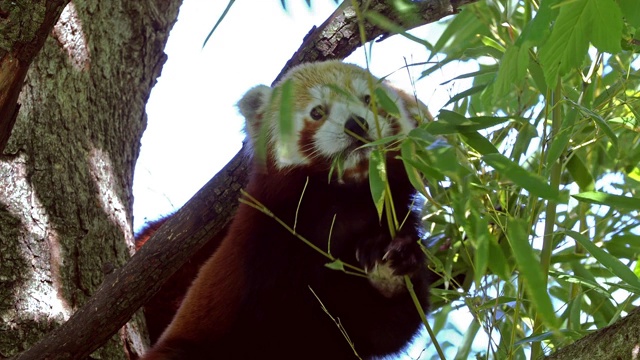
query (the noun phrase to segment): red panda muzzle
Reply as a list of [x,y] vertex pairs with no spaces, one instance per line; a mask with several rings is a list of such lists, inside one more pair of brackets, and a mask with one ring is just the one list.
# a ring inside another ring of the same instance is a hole
[[358,145],[362,145],[365,143],[361,140],[370,140],[369,133],[369,126],[367,121],[363,118],[359,116],[355,115],[351,115],[345,124],[344,128],[346,133],[356,139],[360,144]]

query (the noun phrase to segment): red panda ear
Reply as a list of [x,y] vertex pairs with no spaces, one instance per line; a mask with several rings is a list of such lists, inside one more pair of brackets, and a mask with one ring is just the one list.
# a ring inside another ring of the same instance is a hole
[[260,133],[260,128],[263,122],[263,115],[266,109],[269,105],[270,100],[273,89],[265,85],[259,85],[250,89],[240,100],[237,105],[241,114],[245,117],[245,131],[249,137],[251,142],[255,143]]

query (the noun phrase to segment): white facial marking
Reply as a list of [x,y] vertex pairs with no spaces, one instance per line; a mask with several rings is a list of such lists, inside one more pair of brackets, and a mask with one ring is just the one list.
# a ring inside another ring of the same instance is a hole
[[302,67],[288,76],[299,84],[309,82],[311,86],[304,92],[304,87],[298,87],[294,96],[293,134],[285,138],[278,128],[280,120],[278,101],[272,103],[267,114],[272,117],[264,120],[268,127],[269,137],[272,141],[276,165],[279,169],[318,162],[330,166],[337,157],[343,160],[342,168],[352,180],[362,180],[368,178],[366,161],[370,155],[371,148],[361,148],[362,142],[345,133],[345,124],[353,117],[366,121],[367,129],[362,135],[366,140],[371,141],[394,134],[396,130],[405,135],[416,126],[406,110],[404,102],[397,92],[373,78],[373,85],[384,90],[391,99],[395,101],[400,111],[400,118],[391,120],[386,118],[383,111],[379,106],[377,120],[365,98],[370,96],[370,83],[365,70],[359,71],[351,65],[341,64],[324,65],[320,63]]

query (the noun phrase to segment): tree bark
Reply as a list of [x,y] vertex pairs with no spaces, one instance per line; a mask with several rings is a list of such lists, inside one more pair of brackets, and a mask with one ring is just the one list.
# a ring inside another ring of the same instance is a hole
[[[144,333],[137,319],[122,328],[144,301],[152,296],[165,280],[226,224],[234,212],[240,189],[246,184],[247,158],[240,153],[153,236],[146,246],[127,263],[132,248],[131,217],[131,190],[133,169],[138,153],[140,137],[146,123],[144,106],[165,59],[162,52],[168,33],[176,18],[180,1],[143,2],[79,0],[65,9],[51,36],[40,42],[50,31],[49,22],[67,1],[0,2],[0,135],[11,139],[0,159],[0,316],[0,358],[10,357],[26,350],[15,359],[82,359],[108,341],[94,356],[106,359],[133,358],[142,348]],[[359,46],[361,41],[353,9],[341,7],[326,23],[311,32],[282,72],[301,62],[343,58]],[[552,355],[553,359],[638,358],[639,311],[635,310],[614,325],[596,332]],[[458,6],[477,0],[428,0],[417,3],[423,10],[419,17],[407,20],[390,13],[384,1],[370,2],[377,11],[409,27],[433,21],[456,12]],[[32,27],[20,37],[8,30],[7,19],[30,19]],[[26,68],[38,51],[43,47],[26,76],[26,84],[20,96],[21,109],[15,99]],[[387,31],[370,25],[365,26],[366,39],[388,36]],[[16,6],[6,9],[5,2]]]
[[[121,202],[119,209],[122,217],[112,220],[110,229],[90,229],[92,217],[82,216],[77,234],[57,224],[54,229],[63,228],[67,235],[62,243],[56,235],[56,241],[66,246],[65,251],[73,251],[74,259],[85,256],[89,251],[104,251],[109,248],[115,255],[96,263],[96,257],[86,256],[99,268],[118,269],[107,277],[91,299],[64,324],[53,331],[44,339],[15,359],[72,359],[82,358],[102,344],[125,323],[144,302],[149,299],[170,276],[228,222],[236,208],[240,190],[247,182],[248,159],[241,152],[173,217],[169,220],[125,266],[119,269],[127,255],[115,243],[130,243],[130,206],[131,172],[137,151],[144,118],[143,106],[147,96],[139,97],[129,93],[120,99],[112,96],[123,88],[112,84],[108,89],[114,91],[111,96],[92,98],[93,106],[74,113],[83,119],[75,130],[83,136],[72,140],[80,149],[67,145],[61,150],[75,156],[84,155],[84,160],[88,162],[87,146],[97,142],[101,154],[102,164],[116,191],[109,190],[110,204]],[[155,80],[155,76],[148,77],[120,66],[123,57],[147,59],[149,52],[144,46],[148,44],[150,33],[135,34],[142,39],[142,54],[115,50],[119,57],[110,58],[112,66],[102,70],[100,78],[128,84]],[[339,22],[328,21],[314,33],[307,36],[301,54],[310,49],[328,45],[318,40],[331,32],[330,28],[357,28],[354,9],[340,8],[333,17]],[[54,215],[61,211],[72,218],[77,218],[78,206],[87,204],[87,200],[97,208],[96,192],[104,191],[100,188],[90,191],[91,187],[78,199],[76,182],[66,187],[63,197],[70,196],[73,200],[65,200],[64,204],[50,204]],[[88,135],[89,114],[106,112],[112,116],[124,112],[129,122],[114,123],[93,119],[105,130],[117,129],[131,131],[123,138],[106,138],[98,134]],[[316,61],[347,56],[360,45],[360,34],[356,31],[340,34],[345,51],[331,51],[319,50]],[[478,0],[427,0],[424,4],[437,4],[438,13],[422,17],[429,20],[411,25],[417,26],[457,12],[457,4],[470,3]],[[80,300],[85,301],[102,279],[100,275],[88,275],[83,267],[79,272],[79,266],[71,266],[65,279],[90,278],[89,286],[83,285]],[[83,170],[68,166],[59,169],[58,176],[76,178]],[[105,39],[102,46],[94,43],[90,54],[114,51]],[[386,32],[374,26],[366,26],[365,37],[371,39]],[[91,82],[74,87],[82,94],[91,93],[97,84]],[[87,243],[94,243],[96,239],[85,240],[90,234],[102,240],[109,240],[109,247],[104,244],[87,249]],[[33,129],[24,136],[24,141],[41,141],[39,130]],[[67,139],[60,136],[45,142],[50,147],[47,151],[51,155],[54,146]],[[23,162],[32,161],[30,156],[40,158],[36,151],[17,157]],[[309,60],[303,56],[289,62],[283,72],[300,62]],[[73,119],[64,115],[56,125],[63,128]],[[41,166],[46,170],[58,170],[50,165],[55,159],[48,159]],[[106,218],[104,210],[97,209],[92,216]],[[171,26],[159,19],[157,24],[163,29]],[[128,4],[144,15],[144,7]],[[55,217],[63,225],[69,226],[64,217]],[[384,1],[372,1],[380,6],[386,6]],[[55,47],[49,56],[61,53]],[[135,104],[135,115],[128,113]],[[64,84],[58,81],[57,88],[64,88]],[[52,177],[45,170],[42,177]],[[65,107],[72,112],[74,105]],[[118,2],[114,7],[126,6]],[[121,15],[115,10],[114,18]],[[57,107],[65,103],[56,101]],[[49,207],[42,211],[48,215]],[[112,161],[119,161],[116,168]],[[349,25],[344,23],[346,15]],[[41,110],[38,115],[47,114]],[[123,44],[122,39],[115,44]],[[87,65],[81,62],[80,68]],[[72,303],[77,306],[81,301]]]
[[51,1],[42,0],[38,1],[16,1],[0,3],[0,33],[5,34],[0,41],[0,154],[4,150],[12,131],[19,109],[17,102],[27,71],[34,58],[42,47],[63,9],[70,0],[59,0]]
[[552,360],[589,360],[593,359],[604,360],[635,359],[640,359],[640,308],[635,308],[625,317],[619,320],[610,326],[603,328],[584,337],[572,344],[562,348],[546,358]]
[[[21,104],[9,142],[0,160],[0,321],[0,358],[11,357],[27,349],[65,321],[93,295],[108,274],[128,261],[133,249],[131,192],[134,166],[138,155],[140,138],[146,124],[145,104],[166,58],[163,51],[169,31],[176,20],[180,1],[113,1],[81,0],[68,4],[61,15],[58,6],[62,1],[31,1],[1,2],[0,20],[34,18],[36,40],[28,43],[35,58],[26,76],[26,81],[18,100]],[[125,359],[142,350],[146,336],[140,318],[136,316],[126,327],[105,337],[102,343],[108,342],[93,355],[105,359]],[[13,77],[9,87],[1,89],[3,95],[14,94],[21,87],[20,68],[29,65],[26,59],[12,72],[1,72],[3,78]],[[25,41],[10,40],[11,33],[1,32],[3,41],[11,46],[3,55],[24,54]],[[85,328],[64,341],[72,342],[100,330]],[[2,97],[4,109],[11,108],[11,96]],[[66,356],[86,358],[89,351]],[[53,30],[43,25],[52,20]],[[3,116],[0,123],[8,124],[8,118]]]

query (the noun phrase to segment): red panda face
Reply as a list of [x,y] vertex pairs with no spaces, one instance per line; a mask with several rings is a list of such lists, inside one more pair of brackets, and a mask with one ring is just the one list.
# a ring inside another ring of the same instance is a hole
[[[276,169],[281,170],[301,166],[328,172],[339,161],[343,175],[340,180],[357,181],[366,179],[368,172],[368,159],[373,149],[365,144],[390,135],[406,134],[416,126],[416,121],[410,117],[411,111],[399,93],[373,77],[365,70],[356,66],[336,61],[304,64],[291,70],[275,88],[259,86],[250,90],[239,103],[239,107],[247,122],[246,127],[254,153],[261,142],[267,145],[268,161],[272,161]],[[372,90],[378,97],[381,91],[397,105],[398,113],[392,114],[377,105],[377,116],[372,107]],[[287,101],[291,104],[291,115],[291,132],[285,133],[281,130],[282,104]],[[291,87],[292,99],[283,99],[283,87],[287,81]]]

